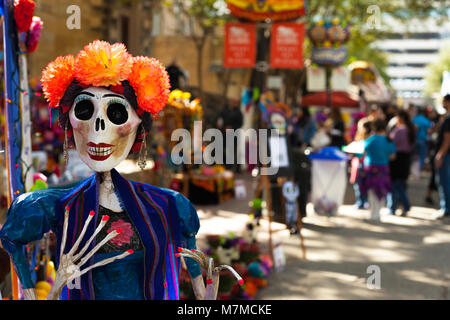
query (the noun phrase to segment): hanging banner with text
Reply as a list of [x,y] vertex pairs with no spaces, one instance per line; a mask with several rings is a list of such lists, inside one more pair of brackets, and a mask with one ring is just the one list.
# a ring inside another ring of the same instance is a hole
[[271,47],[270,58],[270,65],[272,68],[293,69],[299,69],[303,68],[303,46],[305,35],[305,29],[304,24],[296,23],[274,23],[272,29]]
[[256,28],[255,24],[245,23],[227,23],[225,27],[225,33],[224,68],[254,68],[256,61]]

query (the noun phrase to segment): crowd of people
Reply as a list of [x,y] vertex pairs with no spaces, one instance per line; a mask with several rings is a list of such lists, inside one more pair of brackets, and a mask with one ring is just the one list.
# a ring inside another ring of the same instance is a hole
[[290,123],[290,141],[292,146],[315,147],[334,146],[338,148],[354,143],[360,146],[360,152],[351,153],[350,170],[350,182],[353,186],[356,200],[355,206],[359,209],[370,209],[370,220],[380,221],[380,209],[385,205],[394,216],[401,209],[400,216],[406,216],[412,207],[407,191],[410,178],[419,178],[424,170],[430,172],[430,179],[427,192],[424,196],[424,200],[429,206],[433,204],[433,193],[438,191],[440,202],[439,220],[450,218],[450,95],[443,97],[444,114],[440,114],[432,107],[424,107],[412,104],[405,108],[399,108],[393,105],[385,106],[371,105],[366,112],[356,112],[352,114],[353,124],[348,132],[341,111],[336,107],[323,112],[317,112],[313,118],[308,107],[298,107]]

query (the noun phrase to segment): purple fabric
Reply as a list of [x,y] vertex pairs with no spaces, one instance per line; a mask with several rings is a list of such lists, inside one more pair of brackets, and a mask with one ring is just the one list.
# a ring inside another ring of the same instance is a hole
[[403,152],[408,153],[412,151],[413,146],[409,143],[408,130],[407,128],[402,126],[403,127],[398,126],[394,128],[390,134],[390,137],[395,145],[397,153],[398,152]]
[[392,186],[389,171],[389,166],[369,165],[365,166],[361,175],[362,182],[360,187],[363,194],[367,194],[368,190],[373,190],[379,199],[383,199],[387,194],[391,192]]

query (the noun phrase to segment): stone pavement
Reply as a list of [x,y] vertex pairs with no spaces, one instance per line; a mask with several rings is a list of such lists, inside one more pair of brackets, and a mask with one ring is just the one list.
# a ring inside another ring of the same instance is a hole
[[[306,260],[302,259],[299,236],[290,236],[283,224],[273,223],[274,234],[273,239],[282,243],[287,260],[285,270],[271,273],[268,287],[259,291],[256,299],[446,299],[450,299],[450,224],[436,220],[436,208],[427,208],[423,201],[428,180],[426,176],[420,180],[410,181],[410,187],[408,191],[413,207],[408,217],[390,216],[385,208],[381,211],[382,222],[378,224],[364,221],[369,215],[368,210],[354,210],[351,186],[347,190],[346,200],[336,217],[328,218],[315,215],[310,204],[308,207],[308,215],[304,220],[303,234],[307,252]],[[248,220],[248,203],[252,197],[251,193],[243,200],[232,199],[218,206],[196,206],[201,220],[201,227],[199,233],[199,248],[204,247],[204,236],[208,234],[225,234],[232,232],[237,235],[241,235]],[[374,265],[380,268],[380,289],[369,289],[367,283],[369,276],[368,267]],[[268,236],[268,224],[263,220],[258,237],[259,242],[264,246],[263,250],[267,250]],[[254,190],[255,182],[244,177],[249,193]],[[438,198],[434,195],[436,202]]]

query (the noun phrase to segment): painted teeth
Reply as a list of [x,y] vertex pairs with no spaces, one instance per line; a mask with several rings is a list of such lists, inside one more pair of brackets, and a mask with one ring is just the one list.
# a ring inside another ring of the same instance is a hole
[[93,155],[99,156],[106,155],[110,154],[112,151],[112,147],[105,148],[101,147],[89,147],[88,150],[89,153]]

